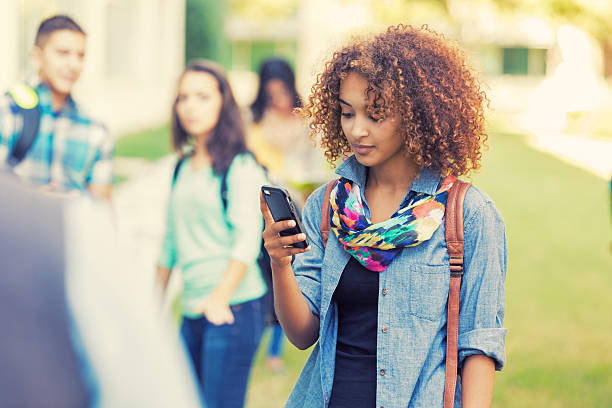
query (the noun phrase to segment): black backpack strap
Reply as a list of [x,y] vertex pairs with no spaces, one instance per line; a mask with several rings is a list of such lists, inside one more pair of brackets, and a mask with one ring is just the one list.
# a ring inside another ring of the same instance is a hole
[[228,211],[227,210],[228,204],[227,190],[228,191],[227,179],[228,177],[229,169],[222,173],[221,182],[221,196],[223,207],[224,212]]
[[176,183],[177,179],[180,172],[180,169],[185,160],[192,155],[193,152],[190,152],[179,157],[174,168],[172,179],[172,186],[173,188]]
[[[223,207],[224,211],[226,211],[228,206],[228,184],[227,180],[229,171],[229,168],[223,172],[221,176],[221,186],[220,190]],[[265,172],[267,176],[267,168],[257,161],[255,155],[251,151],[247,151],[243,154],[250,154],[253,158]]]
[[27,154],[37,137],[40,124],[41,113],[40,106],[37,99],[33,102],[35,106],[27,106],[19,101],[14,92],[8,92],[7,94],[12,98],[22,117],[22,129],[12,150],[7,158],[7,162],[10,167],[14,167],[22,161]]

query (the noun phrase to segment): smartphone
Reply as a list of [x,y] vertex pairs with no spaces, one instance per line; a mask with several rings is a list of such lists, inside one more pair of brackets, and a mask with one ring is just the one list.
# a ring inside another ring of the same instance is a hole
[[[261,189],[264,198],[275,222],[287,220],[293,220],[296,222],[296,226],[292,228],[286,229],[280,232],[280,236],[289,236],[298,234],[304,232],[295,205],[288,192],[283,188],[264,185]],[[292,247],[300,248],[304,249],[308,247],[308,242],[305,240],[289,245]]]

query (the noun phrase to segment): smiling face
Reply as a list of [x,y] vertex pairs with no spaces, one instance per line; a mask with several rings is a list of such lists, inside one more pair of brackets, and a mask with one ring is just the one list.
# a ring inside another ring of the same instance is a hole
[[351,73],[340,83],[339,101],[341,108],[341,127],[358,161],[364,166],[373,167],[385,166],[397,160],[406,161],[406,157],[403,153],[404,140],[399,131],[400,119],[394,116],[385,118],[379,121],[373,118],[367,110],[368,101],[366,97],[368,82],[363,76],[356,73]]
[[222,98],[216,78],[207,72],[188,71],[181,79],[179,85],[176,107],[177,116],[182,126],[188,134],[197,137],[208,137],[215,127],[217,123],[222,105]]
[[61,97],[65,97],[71,92],[83,69],[86,43],[86,36],[78,31],[68,30],[57,30],[50,34],[43,44],[34,48],[33,55],[34,59],[38,66],[38,72],[41,80],[48,84],[54,94]]

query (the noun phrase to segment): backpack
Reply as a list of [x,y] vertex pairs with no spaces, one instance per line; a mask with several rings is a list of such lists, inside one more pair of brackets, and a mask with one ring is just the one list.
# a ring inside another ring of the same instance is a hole
[[[264,246],[264,242],[262,238],[259,254],[256,260],[268,289],[265,300],[266,320],[267,324],[274,324],[278,322],[274,310],[272,290],[272,274],[269,255]],[[227,193],[228,189],[227,181],[228,169],[221,174],[221,185],[220,192],[224,214],[226,213],[228,205]],[[177,162],[174,169],[172,179],[172,187],[176,183],[181,167],[184,161],[194,153],[190,152],[180,157]],[[266,168],[262,166],[263,169],[267,172]],[[251,152],[246,153],[253,156]],[[265,229],[265,222],[263,227]]]
[[[445,213],[445,234],[447,249],[449,254],[450,272],[450,280],[448,301],[447,324],[446,369],[444,397],[444,408],[453,408],[458,368],[458,334],[460,290],[462,277],[464,270],[464,259],[463,202],[470,183],[462,181],[457,179],[449,191]],[[326,245],[330,230],[330,198],[331,192],[339,179],[334,179],[328,183],[325,190],[321,215],[321,223],[320,227],[324,248]]]
[[23,119],[23,123],[21,132],[18,136],[14,145],[6,160],[7,164],[12,168],[19,164],[24,158],[33,144],[38,132],[40,123],[41,113],[38,97],[34,89],[25,85],[19,85],[12,88],[6,95],[12,99],[19,113]]

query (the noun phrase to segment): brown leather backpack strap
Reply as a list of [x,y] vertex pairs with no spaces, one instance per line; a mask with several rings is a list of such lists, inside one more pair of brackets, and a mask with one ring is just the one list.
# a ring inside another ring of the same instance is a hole
[[464,270],[464,242],[463,219],[463,202],[470,183],[457,180],[449,191],[445,212],[445,219],[446,243],[449,255],[450,271],[450,281],[448,303],[447,326],[446,367],[444,398],[444,408],[453,408],[456,386],[458,362],[458,335],[460,290],[462,277]]
[[323,243],[324,249],[329,235],[330,229],[330,198],[331,192],[337,183],[339,179],[335,179],[330,181],[327,185],[325,190],[321,212],[321,223],[320,227]]

